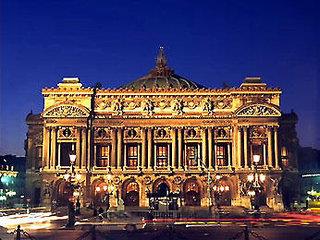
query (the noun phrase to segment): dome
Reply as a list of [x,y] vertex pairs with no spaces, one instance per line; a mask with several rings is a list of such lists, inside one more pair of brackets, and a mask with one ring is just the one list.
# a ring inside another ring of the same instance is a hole
[[122,86],[119,88],[135,89],[133,90],[142,89],[155,89],[159,88],[164,89],[191,89],[206,88],[199,84],[174,73],[174,71],[167,66],[167,60],[164,54],[163,48],[161,46],[156,62],[156,66],[146,75],[140,78]]

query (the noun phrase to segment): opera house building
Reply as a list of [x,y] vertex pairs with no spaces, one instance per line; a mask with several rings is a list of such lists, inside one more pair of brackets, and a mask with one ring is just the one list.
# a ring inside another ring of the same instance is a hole
[[251,209],[256,201],[273,209],[278,210],[283,208],[282,196],[278,186],[283,170],[296,168],[295,161],[291,161],[281,133],[280,88],[269,88],[259,77],[247,77],[239,87],[209,88],[176,74],[168,65],[162,47],[157,57],[155,67],[144,76],[117,88],[104,88],[99,84],[91,88],[83,86],[79,78],[65,78],[55,88],[43,88],[44,107],[40,114],[29,114],[26,119],[28,130],[26,143],[27,161],[27,193],[34,205],[54,206],[64,206],[72,199],[77,198],[83,206],[87,205],[116,207],[121,203],[126,208],[147,208],[159,204],[166,199],[173,199],[178,207],[242,206]]

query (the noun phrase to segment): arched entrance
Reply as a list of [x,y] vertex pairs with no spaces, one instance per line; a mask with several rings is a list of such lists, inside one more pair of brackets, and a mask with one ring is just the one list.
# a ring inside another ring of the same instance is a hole
[[165,197],[169,195],[170,190],[168,186],[165,182],[163,182],[158,185],[157,194],[158,197]]
[[57,206],[67,206],[69,201],[73,196],[73,191],[72,187],[70,183],[63,180],[59,182],[58,182],[56,186],[56,196]]
[[168,183],[165,178],[160,178],[155,181],[153,185],[153,193],[158,197],[165,197],[169,195],[170,191],[170,187]]
[[198,183],[196,179],[189,179],[185,181],[183,189],[184,191],[185,205],[188,206],[200,206],[201,204],[200,188]]
[[139,206],[139,187],[138,183],[134,180],[129,180],[125,182],[124,181],[122,192],[122,194],[125,206],[131,206],[131,207],[135,206]]

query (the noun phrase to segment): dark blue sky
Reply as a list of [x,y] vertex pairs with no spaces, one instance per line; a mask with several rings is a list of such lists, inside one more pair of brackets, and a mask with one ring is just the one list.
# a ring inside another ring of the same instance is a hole
[[105,87],[115,87],[141,76],[152,68],[159,46],[164,46],[171,66],[179,74],[209,87],[219,87],[225,82],[238,87],[245,76],[261,75],[266,84],[283,88],[282,103],[282,110],[288,112],[293,108],[299,115],[299,137],[302,145],[320,148],[320,113],[320,86],[319,82],[320,50],[320,6],[317,0],[291,1],[185,1],[162,0],[96,1],[80,0],[76,1],[10,0],[1,0],[1,65],[0,154],[11,153],[20,155],[24,154],[23,147],[26,131],[25,118],[29,111],[40,112],[43,106],[42,88],[48,86],[53,87],[65,76],[78,76],[86,86],[91,86],[96,82],[102,82]]

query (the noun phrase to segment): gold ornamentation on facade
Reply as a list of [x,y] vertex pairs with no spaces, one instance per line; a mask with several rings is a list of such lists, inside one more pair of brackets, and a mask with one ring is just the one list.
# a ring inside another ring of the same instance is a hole
[[208,98],[203,101],[203,106],[202,110],[210,115],[212,115],[214,110],[214,104],[212,100]]
[[149,99],[147,99],[147,100],[143,102],[142,107],[143,105],[143,110],[146,114],[151,115],[154,113],[154,103]]
[[44,114],[44,117],[51,117],[62,118],[66,118],[71,117],[69,118],[80,117],[88,117],[89,113],[75,106],[67,105],[61,105],[63,106],[58,106],[50,110]]
[[58,130],[58,139],[71,139],[75,137],[75,128],[71,127],[59,127]]
[[181,115],[184,113],[183,108],[184,110],[184,105],[183,100],[179,99],[173,101],[172,110],[174,114]]
[[270,107],[263,105],[258,104],[256,105],[251,105],[247,107],[244,108],[237,113],[238,116],[264,116],[268,117],[273,116],[277,117],[282,115],[281,114],[278,110],[273,109]]
[[113,101],[111,106],[112,110],[113,111],[115,115],[121,115],[123,114],[123,110],[124,108],[122,99],[117,99]]

